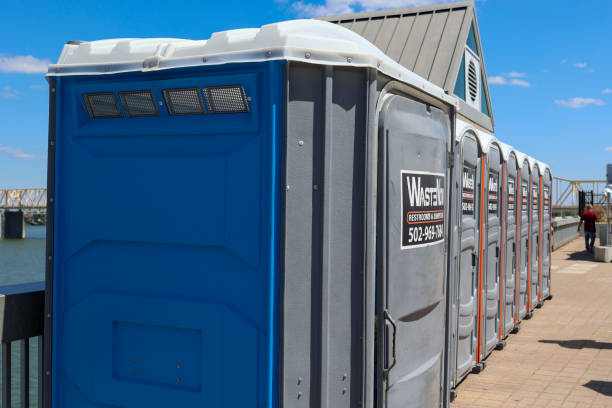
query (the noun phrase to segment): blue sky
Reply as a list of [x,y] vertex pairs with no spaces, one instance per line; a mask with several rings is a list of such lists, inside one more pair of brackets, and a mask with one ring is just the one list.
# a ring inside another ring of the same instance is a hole
[[[577,179],[601,179],[605,177],[605,163],[612,163],[612,23],[612,2],[601,0],[584,2],[543,0],[529,1],[487,0],[476,3],[496,126],[496,136],[524,152],[550,164],[555,175]],[[149,0],[113,1],[25,1],[3,0],[3,23],[0,27],[0,163],[0,188],[46,186],[46,148],[48,104],[47,87],[43,73],[47,64],[57,59],[64,43],[69,40],[92,40],[117,37],[168,37],[207,39],[214,31],[259,26],[267,23],[318,14],[330,14],[384,8],[408,7],[436,2],[429,0],[331,0],[314,2],[285,0],[251,1],[227,0],[220,2],[184,0],[174,2]]]

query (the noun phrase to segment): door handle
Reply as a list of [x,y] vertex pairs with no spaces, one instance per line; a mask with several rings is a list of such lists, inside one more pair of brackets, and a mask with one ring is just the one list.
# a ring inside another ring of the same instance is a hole
[[389,366],[383,369],[383,374],[385,378],[388,378],[389,373],[391,369],[395,366],[397,361],[396,348],[396,341],[397,327],[396,323],[392,317],[387,309],[385,309],[384,312],[385,325],[390,324],[392,328],[392,357],[393,361]]
[[476,265],[476,254],[474,253],[472,253],[472,267],[475,267]]

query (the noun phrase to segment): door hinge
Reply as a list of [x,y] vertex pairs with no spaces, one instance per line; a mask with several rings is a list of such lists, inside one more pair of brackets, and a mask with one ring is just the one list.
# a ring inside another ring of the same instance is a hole
[[454,153],[452,152],[447,152],[447,168],[453,168],[454,166]]

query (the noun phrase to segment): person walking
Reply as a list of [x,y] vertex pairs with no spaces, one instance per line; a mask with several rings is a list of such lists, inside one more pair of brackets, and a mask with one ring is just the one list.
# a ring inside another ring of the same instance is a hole
[[578,232],[580,232],[580,228],[584,221],[585,246],[588,252],[593,252],[593,248],[595,240],[596,232],[596,228],[595,224],[599,219],[596,213],[592,210],[593,206],[589,204],[586,207],[586,211],[582,215],[580,221],[578,225]]

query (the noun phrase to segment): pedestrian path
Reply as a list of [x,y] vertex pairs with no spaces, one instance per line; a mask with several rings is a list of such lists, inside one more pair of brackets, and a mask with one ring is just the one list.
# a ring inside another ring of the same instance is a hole
[[536,309],[532,319],[523,321],[519,333],[509,335],[505,350],[493,352],[486,361],[488,366],[482,373],[469,375],[457,388],[458,396],[450,408],[517,407],[612,408],[612,264],[594,262],[592,254],[584,252],[584,240],[578,239],[553,253],[551,292],[555,298],[545,302],[541,309]]

